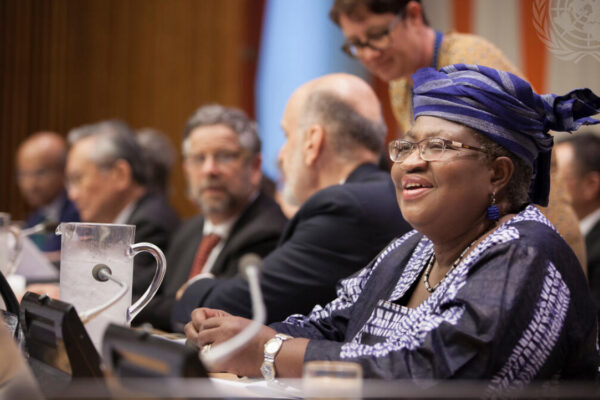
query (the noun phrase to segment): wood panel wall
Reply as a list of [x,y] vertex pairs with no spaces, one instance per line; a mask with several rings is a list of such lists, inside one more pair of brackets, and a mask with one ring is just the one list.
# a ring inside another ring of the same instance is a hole
[[[64,135],[73,127],[109,118],[122,118],[134,128],[153,127],[166,133],[179,151],[182,130],[186,120],[197,107],[210,102],[239,107],[254,116],[254,78],[264,0],[1,0],[0,9],[0,210],[10,212],[14,219],[23,219],[28,211],[19,194],[14,175],[14,155],[19,142],[37,130],[54,130]],[[193,215],[197,210],[184,198],[185,184],[179,162],[175,166],[171,181],[171,202],[183,216]]]

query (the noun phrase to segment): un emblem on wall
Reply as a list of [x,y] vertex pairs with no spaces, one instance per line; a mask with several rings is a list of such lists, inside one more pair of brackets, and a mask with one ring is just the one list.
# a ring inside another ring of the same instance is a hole
[[533,7],[534,26],[539,37],[548,49],[552,53],[559,59],[577,62],[586,56],[591,56],[600,62],[600,0],[535,0]]

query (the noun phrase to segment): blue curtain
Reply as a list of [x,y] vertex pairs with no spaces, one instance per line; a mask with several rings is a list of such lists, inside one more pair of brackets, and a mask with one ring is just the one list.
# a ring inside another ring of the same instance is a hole
[[265,13],[263,21],[256,87],[257,119],[263,147],[263,171],[271,178],[278,181],[280,175],[277,165],[277,157],[284,140],[284,134],[279,124],[288,98],[297,87],[314,78],[333,72],[348,72],[364,77],[369,76],[358,61],[350,59],[339,49],[345,38],[337,26],[329,19],[328,14],[332,2],[327,0],[267,0],[265,4]]

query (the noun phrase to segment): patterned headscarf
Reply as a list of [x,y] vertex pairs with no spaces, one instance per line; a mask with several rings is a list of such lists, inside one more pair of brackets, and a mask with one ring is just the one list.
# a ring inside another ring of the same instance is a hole
[[510,73],[478,65],[455,64],[443,68],[438,71],[432,68],[422,68],[413,75],[414,86],[413,93],[414,116],[434,116],[465,125],[481,133],[521,158],[533,167],[534,174],[530,188],[530,199],[535,203],[547,207],[550,184],[550,166],[553,138],[547,131],[570,131],[578,129],[582,125],[598,124],[600,121],[589,117],[600,112],[600,98],[588,89],[576,89],[563,96],[551,94],[539,95],[534,92],[528,82]]

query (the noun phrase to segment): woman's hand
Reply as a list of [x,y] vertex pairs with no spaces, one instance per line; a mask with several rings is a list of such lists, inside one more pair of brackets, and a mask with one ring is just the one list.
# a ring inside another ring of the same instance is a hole
[[188,342],[195,344],[199,348],[208,343],[202,343],[198,342],[198,334],[201,330],[202,324],[207,319],[215,317],[223,317],[230,316],[230,314],[224,311],[216,309],[204,308],[196,308],[191,314],[191,321],[185,325],[184,329]]
[[[205,308],[199,308],[192,312],[192,320],[184,327],[187,339],[200,348],[209,344],[213,346],[226,341],[236,335],[248,326],[252,321],[248,319],[232,316],[224,311]],[[268,327],[263,326],[257,335],[252,338],[247,344],[224,359],[217,362],[214,366],[214,371],[225,371],[244,376],[261,376],[260,369],[264,356],[264,344],[278,332]]]

